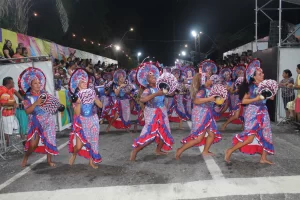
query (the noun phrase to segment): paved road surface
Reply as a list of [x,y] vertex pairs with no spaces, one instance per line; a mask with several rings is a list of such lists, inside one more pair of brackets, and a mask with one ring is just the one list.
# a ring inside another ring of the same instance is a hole
[[[184,123],[185,130],[177,130],[177,124],[172,124],[172,134],[176,142],[172,151],[166,156],[156,156],[154,152],[155,146],[151,145],[138,154],[136,162],[128,162],[132,141],[139,133],[130,133],[114,130],[110,133],[101,133],[100,140],[100,153],[103,157],[103,161],[97,170],[90,168],[87,160],[78,157],[74,166],[68,166],[69,155],[68,150],[68,131],[58,134],[58,145],[60,149],[60,155],[53,160],[58,164],[55,168],[48,167],[45,163],[44,156],[35,154],[29,159],[30,166],[24,169],[20,167],[22,155],[17,153],[9,153],[7,161],[0,160],[0,199],[4,200],[23,199],[21,200],[62,199],[66,200],[71,199],[116,199],[120,200],[133,199],[162,199],[166,200],[173,199],[195,199],[246,200],[255,199],[262,200],[275,199],[300,200],[300,158],[300,135],[286,126],[277,127],[273,124],[273,131],[276,155],[270,158],[277,164],[272,166],[258,164],[259,156],[250,156],[239,153],[233,154],[232,158],[233,166],[227,166],[223,161],[225,149],[231,146],[231,137],[240,131],[241,126],[231,125],[223,134],[223,139],[220,143],[213,145],[211,149],[217,155],[205,158],[201,157],[201,148],[192,148],[184,153],[180,161],[175,161],[175,151],[180,145],[180,140],[189,133],[189,123]],[[106,125],[102,125],[100,129],[105,130]]]

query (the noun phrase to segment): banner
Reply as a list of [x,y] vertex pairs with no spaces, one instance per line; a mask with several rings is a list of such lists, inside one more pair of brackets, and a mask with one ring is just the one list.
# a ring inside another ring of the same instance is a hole
[[0,28],[0,56],[3,56],[2,48],[6,40],[10,40],[12,43],[12,48],[15,53],[17,45],[21,43],[27,48],[29,56],[51,56],[60,60],[66,60],[68,56],[76,51],[75,56],[84,59],[91,59],[95,65],[98,61],[105,62],[108,64],[117,64],[118,62],[114,60],[104,57],[83,51],[67,47],[62,46],[53,42],[50,42],[37,38],[14,32],[9,30]]
[[62,104],[66,107],[65,108],[64,112],[60,112],[58,113],[58,117],[59,131],[61,131],[71,126],[71,125],[73,121],[73,117],[74,113],[70,99],[69,100],[68,90],[59,90],[61,91],[56,91],[56,95],[58,98],[61,104]]

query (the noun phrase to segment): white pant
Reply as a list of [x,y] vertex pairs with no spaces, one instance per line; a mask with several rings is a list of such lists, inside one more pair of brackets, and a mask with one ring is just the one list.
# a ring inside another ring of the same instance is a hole
[[2,116],[2,121],[3,133],[11,135],[14,133],[18,133],[19,131],[19,123],[16,117],[14,115],[12,116]]

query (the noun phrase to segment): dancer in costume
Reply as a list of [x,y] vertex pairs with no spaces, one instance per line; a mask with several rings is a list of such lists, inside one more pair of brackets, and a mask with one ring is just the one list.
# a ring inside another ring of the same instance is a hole
[[132,89],[132,86],[126,81],[125,83],[126,73],[124,70],[116,70],[114,74],[113,81],[114,79],[114,84],[113,89],[116,96],[116,99],[113,106],[110,118],[108,118],[109,124],[107,127],[106,132],[109,132],[111,126],[112,126],[118,129],[125,129],[129,130],[131,125],[130,116],[130,110],[129,95]]
[[171,108],[173,112],[169,115],[169,119],[171,122],[175,122],[179,123],[179,129],[183,129],[182,125],[183,121],[189,120],[185,112],[184,99],[185,94],[186,90],[185,86],[181,80],[181,72],[180,68],[177,67],[172,69],[172,73],[176,78],[178,82],[177,90],[175,93],[173,104],[171,107]]
[[52,167],[56,165],[52,161],[52,155],[58,155],[58,151],[56,145],[56,135],[55,124],[53,116],[58,110],[63,111],[59,108],[63,106],[61,106],[58,99],[52,95],[46,93],[45,88],[46,82],[46,78],[44,74],[40,69],[31,67],[26,69],[20,74],[19,79],[18,85],[22,93],[26,93],[23,103],[26,114],[28,114],[28,130],[27,139],[25,145],[25,154],[22,163],[22,167],[26,167],[28,159],[32,152],[41,153],[47,154],[47,163]]
[[138,99],[139,88],[136,83],[136,75],[137,71],[138,70],[135,69],[131,70],[128,76],[129,85],[130,83],[132,86],[132,90],[130,94],[130,110],[132,115],[135,116],[136,116],[136,120],[134,124],[134,132],[137,132],[137,125],[139,124],[138,122],[138,118],[141,108],[139,104]]
[[244,81],[245,71],[246,70],[244,66],[242,65],[238,65],[240,66],[236,66],[233,70],[233,74],[232,75],[235,82],[234,86],[230,88],[229,93],[230,91],[231,114],[230,118],[222,125],[222,129],[220,130],[224,131],[228,124],[232,122],[234,123],[234,120],[240,119],[240,122],[238,123],[243,123],[243,119],[242,112],[241,112],[243,107],[239,98],[238,89],[239,85]]
[[232,110],[232,102],[231,104],[232,98],[232,94],[231,96],[230,91],[233,91],[234,83],[232,80],[231,76],[232,72],[229,68],[224,68],[220,71],[219,76],[222,78],[224,86],[225,86],[229,93],[228,94],[227,99],[225,103],[225,105],[221,113],[222,114],[228,110],[228,107],[231,112]]
[[[168,113],[168,117],[169,116],[173,113],[174,107],[174,96],[165,95],[165,98],[164,103]],[[163,73],[171,73],[171,69],[170,67],[167,67],[163,68]]]
[[103,74],[103,78],[105,81],[104,87],[104,91],[105,95],[103,97],[103,106],[101,116],[101,122],[99,123],[103,123],[103,119],[109,120],[108,119],[110,118],[111,110],[112,109],[115,98],[115,95],[113,91],[113,74],[111,73],[105,73]]
[[[173,137],[172,137],[168,118],[167,111],[164,105],[164,92],[156,87],[158,76],[159,78],[159,72],[158,68],[150,63],[145,63],[139,69],[137,73],[137,79],[140,85],[146,88],[143,93],[140,99],[141,102],[146,104],[144,110],[145,124],[139,137],[135,139],[133,145],[132,145],[134,149],[131,153],[130,160],[135,161],[137,153],[145,147],[155,141],[157,145],[155,152],[158,155],[163,155],[167,153],[161,150],[167,151],[171,150],[174,143]],[[170,80],[166,79],[165,82],[172,82],[175,84],[169,84],[169,92],[175,91],[177,84],[175,79],[170,78]]]
[[195,74],[195,70],[191,67],[188,66],[183,69],[183,73],[185,78],[184,84],[185,83],[186,92],[184,96],[184,106],[186,115],[189,120],[191,119],[192,111],[192,101],[190,93],[190,88],[192,81],[193,78]]
[[217,74],[218,70],[218,68],[214,61],[208,59],[208,60],[203,61],[198,65],[199,69],[200,72],[201,70],[201,73],[206,73],[206,74],[209,79],[212,75]]
[[[244,131],[233,138],[233,147],[229,148],[225,153],[225,161],[230,164],[230,158],[232,153],[238,149],[243,153],[252,154],[261,154],[260,163],[273,164],[272,162],[267,159],[267,154],[274,154],[274,148],[272,139],[272,135],[270,121],[268,110],[266,106],[266,100],[262,100],[258,92],[258,87],[260,83],[264,80],[264,74],[260,66],[260,60],[254,59],[248,66],[246,72],[246,79],[240,87],[239,94],[241,100],[242,98],[242,104],[246,104],[247,106],[244,111]],[[271,99],[274,99],[274,95]]]
[[72,94],[72,101],[77,103],[74,103],[74,108],[75,114],[73,126],[73,130],[70,134],[69,143],[69,151],[72,155],[69,161],[70,166],[74,164],[77,154],[84,157],[89,160],[89,165],[95,169],[99,167],[94,163],[100,163],[102,159],[99,153],[99,131],[100,133],[99,119],[97,113],[94,109],[95,105],[100,108],[103,106],[101,102],[96,95],[95,90],[88,88],[89,78],[87,72],[83,69],[75,70],[70,79],[69,85],[69,89]]
[[[202,75],[198,73],[194,76],[191,87],[191,96],[194,104],[192,112],[192,127],[190,135],[182,140],[181,143],[183,144],[176,152],[176,160],[180,159],[181,154],[186,150],[194,146],[200,146],[205,145],[203,150],[202,155],[206,156],[207,155],[214,155],[209,151],[211,144],[221,141],[221,134],[217,129],[217,125],[214,119],[213,112],[213,108],[216,95],[209,96],[210,90],[211,84],[212,86],[212,81],[203,73]],[[219,89],[223,89],[223,93],[227,95],[227,91],[222,88]],[[207,139],[205,136],[206,132],[208,134]],[[219,85],[220,87],[223,85]]]

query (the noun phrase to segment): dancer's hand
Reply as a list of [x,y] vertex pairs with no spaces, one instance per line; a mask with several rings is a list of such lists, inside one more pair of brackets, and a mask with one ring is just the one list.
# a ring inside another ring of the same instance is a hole
[[156,92],[156,96],[161,96],[165,95],[163,91],[162,90],[158,90],[158,92]]
[[36,105],[41,105],[43,101],[43,99],[39,97],[34,103]]
[[215,102],[216,98],[215,100],[216,95],[213,95],[207,99],[209,99],[209,102]]

